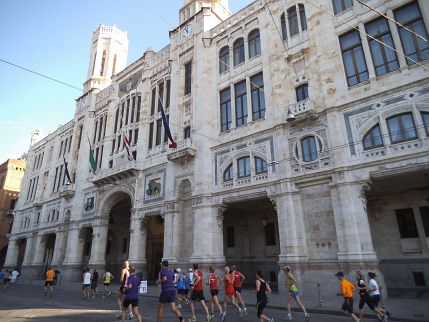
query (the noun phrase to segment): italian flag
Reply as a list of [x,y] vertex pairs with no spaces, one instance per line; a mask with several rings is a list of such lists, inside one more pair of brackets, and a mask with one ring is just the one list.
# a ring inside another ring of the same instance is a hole
[[95,162],[94,152],[89,139],[88,137],[89,147],[89,161],[91,168],[92,172],[93,170],[94,175],[97,169],[96,160]]

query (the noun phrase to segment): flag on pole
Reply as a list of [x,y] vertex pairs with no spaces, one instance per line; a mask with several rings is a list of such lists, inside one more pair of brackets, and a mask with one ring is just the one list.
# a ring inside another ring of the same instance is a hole
[[95,159],[93,150],[88,136],[89,148],[89,162],[91,167],[91,171],[92,169],[93,173],[95,173],[97,169],[97,167]]
[[72,184],[72,183],[68,169],[68,161],[67,163],[65,157],[63,157],[64,161],[65,176],[67,181],[66,180],[66,185]]
[[128,159],[129,161],[133,161],[134,160],[134,156],[131,153],[130,149],[130,145],[129,140],[125,132],[123,133],[123,137],[124,147],[126,148]]
[[173,149],[177,148],[177,144],[174,140],[171,133],[169,126],[169,123],[166,117],[161,99],[160,100],[161,114],[164,127],[166,133],[168,138],[171,142],[171,144],[169,144],[169,148],[173,148]]

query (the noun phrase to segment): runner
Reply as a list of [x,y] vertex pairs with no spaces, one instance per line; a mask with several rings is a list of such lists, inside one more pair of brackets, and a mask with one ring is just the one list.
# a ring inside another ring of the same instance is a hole
[[46,272],[45,284],[44,291],[44,295],[46,296],[48,292],[48,287],[49,289],[49,297],[51,297],[52,299],[53,293],[53,286],[55,278],[55,271],[49,266]]
[[95,295],[98,295],[98,284],[99,274],[96,269],[94,269],[92,274],[91,281],[91,290],[92,298],[95,298]]
[[189,274],[186,273],[186,269],[183,273],[185,278],[185,295],[186,293],[185,302],[187,306],[189,303],[189,291],[191,287],[191,281],[192,281]]
[[235,291],[233,287],[233,277],[231,273],[230,275],[230,269],[227,265],[224,270],[225,271],[224,282],[225,291],[224,306],[223,314],[221,316],[221,321],[225,321],[227,311],[227,307],[229,300],[235,306],[240,314],[241,318],[243,316],[242,311],[238,304],[236,303],[235,298]]
[[259,318],[260,322],[267,321],[274,322],[274,318],[268,318],[265,314],[264,316],[263,311],[268,301],[266,292],[272,293],[269,284],[263,279],[264,275],[261,271],[257,271],[256,276],[256,292],[257,302],[256,306],[257,312],[257,317]]
[[4,283],[5,271],[6,270],[2,269],[0,271],[0,278],[1,284],[2,282],[4,286]]
[[233,282],[233,286],[235,291],[236,299],[237,297],[237,302],[242,305],[242,308],[244,316],[247,316],[247,309],[241,295],[242,288],[242,284],[245,279],[244,275],[240,272],[237,269],[236,265],[233,265],[232,268]]
[[126,308],[131,306],[135,316],[137,317],[137,322],[142,322],[142,318],[140,314],[138,305],[138,301],[139,281],[136,276],[134,267],[129,267],[129,276],[126,281],[124,285],[123,291],[125,292],[125,295],[123,303],[122,316],[122,322],[125,322],[126,316]]
[[[128,261],[124,261],[123,268],[122,267],[119,283],[120,281],[120,287],[116,295],[116,298],[120,311],[118,318],[122,317],[123,306],[124,294],[123,290],[127,279],[128,279],[129,275],[129,263]],[[129,319],[133,319],[134,317],[131,306],[129,308]]]
[[15,268],[12,272],[10,276],[10,286],[13,288],[15,286],[17,279],[20,275],[19,270],[18,272],[18,268]]
[[181,270],[179,267],[177,270],[178,273],[177,282],[176,288],[177,286],[177,294],[178,296],[176,308],[181,309],[181,304],[183,300],[187,297],[187,294],[185,288],[185,279],[184,272],[181,272]]
[[7,290],[9,286],[10,280],[10,272],[9,270],[5,270],[4,276],[3,279],[3,286],[4,290]]
[[380,308],[378,308],[378,304],[380,303],[381,297],[380,290],[378,284],[375,279],[376,275],[374,272],[368,272],[368,277],[369,279],[368,286],[374,307],[374,309],[381,317],[381,319],[387,320],[387,317],[390,317],[390,313]]
[[213,266],[209,266],[209,274],[207,284],[209,286],[211,295],[211,317],[214,318],[214,306],[216,305],[220,313],[221,318],[222,316],[223,310],[218,300],[219,286],[219,282],[221,282],[221,280],[219,276],[215,273],[215,270]]
[[110,284],[113,279],[113,275],[111,274],[109,269],[106,269],[106,271],[103,276],[104,292],[103,298],[104,297],[108,296],[111,294],[111,290],[109,288]]
[[177,309],[175,304],[176,292],[174,285],[174,273],[168,267],[169,264],[167,260],[164,260],[161,264],[161,269],[158,281],[156,283],[161,285],[161,293],[159,298],[159,302],[157,316],[157,322],[161,322],[163,317],[163,308],[164,304],[169,304],[171,312],[173,312],[178,318],[180,322],[185,322],[185,320],[182,316],[180,311]]
[[192,287],[190,307],[191,308],[192,316],[188,321],[196,321],[195,312],[195,307],[194,303],[199,302],[203,308],[206,314],[206,321],[210,321],[212,318],[209,313],[207,305],[205,303],[205,299],[203,289],[203,274],[198,268],[198,264],[193,264],[193,289]]
[[83,279],[83,284],[82,288],[83,294],[83,299],[89,301],[90,297],[90,290],[91,278],[91,274],[89,270],[89,268],[87,268],[84,272],[82,277]]
[[292,319],[291,312],[291,302],[292,298],[294,299],[297,304],[301,309],[305,315],[306,322],[307,321],[309,321],[310,317],[301,301],[299,291],[297,287],[296,286],[296,281],[295,277],[291,274],[289,265],[284,267],[284,272],[286,276],[286,286],[288,290],[287,302],[286,303],[288,312],[286,318],[287,319],[291,320]]
[[344,273],[340,271],[335,275],[340,282],[340,293],[337,293],[338,296],[343,296],[344,298],[344,302],[342,305],[342,309],[345,313],[351,317],[353,321],[358,322],[360,321],[353,312],[353,293],[354,285],[344,278]]

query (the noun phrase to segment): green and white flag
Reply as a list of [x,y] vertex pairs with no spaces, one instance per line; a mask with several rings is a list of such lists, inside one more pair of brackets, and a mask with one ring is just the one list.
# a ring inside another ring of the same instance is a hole
[[91,168],[93,172],[94,173],[95,173],[97,169],[96,160],[95,162],[94,152],[91,145],[89,138],[88,139],[90,151],[89,149],[89,161]]

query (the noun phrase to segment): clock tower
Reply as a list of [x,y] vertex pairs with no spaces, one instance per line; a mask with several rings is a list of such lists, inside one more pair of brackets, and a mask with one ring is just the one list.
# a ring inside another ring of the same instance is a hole
[[231,16],[231,13],[228,6],[228,0],[184,0],[184,4],[180,10],[180,23],[181,25],[185,23],[197,13],[204,8],[209,8],[217,16],[220,21],[224,20]]

